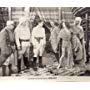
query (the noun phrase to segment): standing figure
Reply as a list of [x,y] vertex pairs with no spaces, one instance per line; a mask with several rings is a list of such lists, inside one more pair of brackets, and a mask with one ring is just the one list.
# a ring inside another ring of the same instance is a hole
[[84,32],[82,26],[80,25],[82,20],[80,17],[76,17],[75,20],[75,25],[73,29],[74,29],[74,33],[78,38],[81,44],[82,54],[82,59],[80,61],[80,65],[84,66],[83,65],[85,66],[86,58],[86,54],[85,45],[84,36]]
[[57,68],[58,70],[61,66],[61,64],[64,59],[65,59],[65,68],[67,69],[68,68],[72,68],[73,64],[73,60],[72,56],[73,58],[72,54],[71,41],[71,35],[70,30],[70,26],[68,22],[62,22],[61,32],[60,30],[59,34],[58,39],[59,42],[61,38],[62,40],[62,44],[61,49],[62,47],[61,52],[62,52],[61,56],[59,60],[59,64]]
[[37,22],[37,23],[36,27],[33,28],[32,33],[32,37],[33,51],[34,54],[33,59],[33,68],[36,72],[37,70],[37,59],[39,55],[39,67],[42,68],[43,68],[42,59],[42,57],[46,43],[45,29],[43,27],[43,22],[41,21],[39,16],[36,16],[35,18]]
[[6,26],[7,25],[2,31],[1,29],[0,36],[0,66],[2,66],[2,75],[5,76],[7,75],[6,67],[8,67],[9,71],[9,75],[11,75],[12,69],[12,59],[15,49],[15,38],[14,33],[15,25],[13,21],[7,21],[7,22]]
[[15,31],[15,35],[16,43],[18,51],[18,59],[17,63],[18,73],[22,72],[21,71],[21,60],[23,57],[24,64],[27,70],[28,68],[29,70],[29,60],[28,62],[29,53],[31,38],[31,34],[30,30],[31,30],[29,18],[25,17],[24,17],[20,19],[19,24],[16,28]]
[[51,31],[50,42],[54,53],[57,60],[58,61],[59,61],[59,57],[57,49],[58,45],[58,41],[56,40],[58,40],[58,36],[60,31],[59,24],[58,22],[54,22],[53,27],[52,25],[53,29],[53,30]]

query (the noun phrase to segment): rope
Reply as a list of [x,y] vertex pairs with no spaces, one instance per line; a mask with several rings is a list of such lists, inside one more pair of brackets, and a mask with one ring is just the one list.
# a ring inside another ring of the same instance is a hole
[[[39,15],[42,20],[45,21],[45,20],[40,12],[40,11],[37,7],[36,9],[35,7],[36,11],[35,13]],[[46,24],[44,21],[45,26],[50,30],[50,29]]]

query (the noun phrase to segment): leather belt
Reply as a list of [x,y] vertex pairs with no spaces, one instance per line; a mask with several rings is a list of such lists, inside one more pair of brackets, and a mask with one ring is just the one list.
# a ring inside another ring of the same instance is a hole
[[29,39],[20,39],[21,42],[29,42],[31,40]]
[[42,37],[34,37],[40,44],[40,40],[44,38]]

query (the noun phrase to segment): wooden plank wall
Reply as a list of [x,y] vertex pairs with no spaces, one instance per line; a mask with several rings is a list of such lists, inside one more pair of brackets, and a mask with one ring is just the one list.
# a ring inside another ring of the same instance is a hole
[[[42,17],[46,20],[53,20],[54,21],[59,20],[59,8],[57,7],[37,7],[40,12],[41,16],[44,16]],[[13,20],[18,21],[18,19],[22,16],[24,16],[24,7],[12,7],[11,11],[12,9],[11,13],[12,17],[11,15],[12,19]],[[74,16],[73,18],[73,15],[71,11],[71,8],[69,7],[63,7],[61,8],[62,10],[62,19],[69,20],[73,20]],[[33,17],[34,16],[36,11],[34,10],[36,10],[35,7],[31,7],[34,9],[31,11],[31,17]]]

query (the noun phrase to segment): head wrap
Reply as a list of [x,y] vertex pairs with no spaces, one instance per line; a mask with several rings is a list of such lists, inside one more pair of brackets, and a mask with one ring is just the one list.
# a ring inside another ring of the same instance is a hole
[[14,21],[7,21],[6,25],[8,26],[9,25],[14,25]]
[[77,17],[76,16],[75,21],[80,21],[81,22],[82,21],[81,17]]

